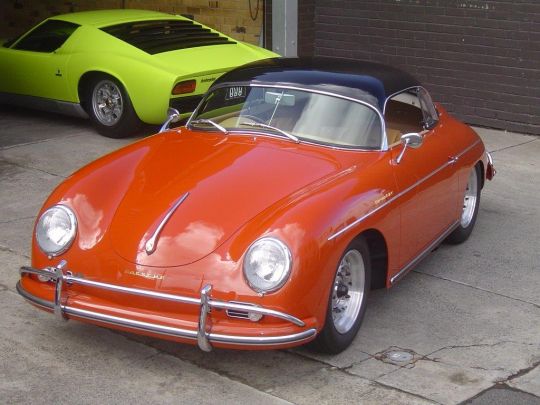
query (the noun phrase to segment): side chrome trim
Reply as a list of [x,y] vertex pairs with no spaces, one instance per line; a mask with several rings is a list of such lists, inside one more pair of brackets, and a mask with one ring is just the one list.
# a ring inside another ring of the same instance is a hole
[[457,160],[458,159],[460,158],[472,149],[482,141],[479,138],[478,140],[463,150],[463,151],[456,155]]
[[22,107],[63,114],[80,118],[89,118],[86,112],[79,103],[70,102],[51,99],[33,96],[0,92],[0,103],[10,104]]
[[457,228],[460,222],[456,221],[448,228],[435,240],[429,245],[416,257],[405,266],[389,280],[393,284],[406,274],[409,270],[417,264],[425,257],[438,245],[455,229]]
[[454,164],[458,159],[482,141],[478,140],[469,146],[452,159],[446,162],[432,172],[416,182],[382,204],[368,212],[362,216],[340,230],[330,236],[327,240],[330,241],[336,238],[355,226],[370,216],[379,211],[396,200],[415,188],[449,166]]
[[[145,331],[161,335],[195,340],[199,340],[199,331],[171,327],[109,315],[98,313],[91,311],[75,308],[63,305],[62,310],[65,315],[69,315],[84,319],[112,325],[120,326],[134,330]],[[232,345],[240,345],[269,346],[279,344],[298,343],[311,338],[316,334],[316,328],[311,328],[295,334],[276,336],[239,336],[210,333],[206,333],[206,339],[210,342],[217,342]],[[53,310],[53,306],[50,302],[36,297],[24,290],[19,280],[15,286],[20,295],[31,303],[49,310]]]
[[370,216],[379,211],[396,200],[409,192],[419,185],[435,175],[450,165],[451,163],[447,162],[441,166],[431,173],[410,186],[375,208],[334,234],[329,237],[328,241],[334,239],[358,224]]
[[157,246],[157,242],[160,234],[162,230],[170,218],[176,210],[185,200],[189,196],[189,192],[187,192],[179,198],[169,209],[166,214],[161,221],[152,235],[147,241],[145,245],[145,250],[148,256],[155,252]]

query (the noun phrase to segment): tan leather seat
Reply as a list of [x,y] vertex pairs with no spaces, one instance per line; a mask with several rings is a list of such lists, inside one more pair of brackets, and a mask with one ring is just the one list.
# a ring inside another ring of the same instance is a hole
[[388,141],[388,145],[391,145],[395,143],[399,143],[402,132],[398,129],[387,126],[386,129],[387,137]]

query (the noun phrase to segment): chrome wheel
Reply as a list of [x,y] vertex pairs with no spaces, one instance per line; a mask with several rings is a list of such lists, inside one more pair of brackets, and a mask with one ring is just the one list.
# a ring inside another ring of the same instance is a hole
[[470,174],[465,192],[463,204],[463,210],[460,223],[463,228],[468,227],[475,215],[476,207],[477,203],[478,189],[478,179],[477,174],[475,169],[473,169]]
[[124,105],[121,91],[117,84],[109,80],[102,80],[97,83],[92,92],[91,102],[94,114],[98,122],[106,126],[112,126],[118,123],[122,116],[124,109]]
[[332,290],[332,318],[335,329],[341,334],[347,333],[354,325],[360,312],[363,301],[365,280],[365,269],[362,254],[357,250],[352,250],[348,251],[342,259],[339,265],[334,282]]

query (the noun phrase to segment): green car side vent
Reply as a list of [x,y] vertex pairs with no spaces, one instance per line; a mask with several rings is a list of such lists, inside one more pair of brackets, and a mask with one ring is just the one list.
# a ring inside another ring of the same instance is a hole
[[125,23],[102,28],[101,29],[111,35],[149,54],[154,54],[181,49],[213,45],[235,44],[236,42],[232,40],[198,24],[191,20],[159,20],[157,21],[146,21]]

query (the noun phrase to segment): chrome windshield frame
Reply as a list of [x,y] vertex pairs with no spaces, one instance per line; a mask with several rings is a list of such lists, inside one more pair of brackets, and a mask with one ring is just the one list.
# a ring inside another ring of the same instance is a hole
[[[386,131],[386,127],[384,117],[380,110],[371,104],[365,101],[331,92],[290,85],[281,85],[261,83],[241,83],[227,82],[211,87],[191,115],[186,123],[186,127],[190,129],[190,124],[192,120],[198,113],[200,108],[209,95],[214,91],[221,88],[239,86],[245,86],[261,88],[269,88],[291,90],[301,91],[338,98],[361,104],[369,108],[375,112],[379,118],[381,126],[381,141],[379,149],[374,149],[363,147],[347,147],[336,145],[315,142],[308,139],[301,139],[302,143],[340,150],[357,151],[388,151],[388,143]],[[245,130],[233,129],[228,130],[229,133],[245,132]],[[267,135],[267,133],[262,131],[255,131],[263,135]]]

